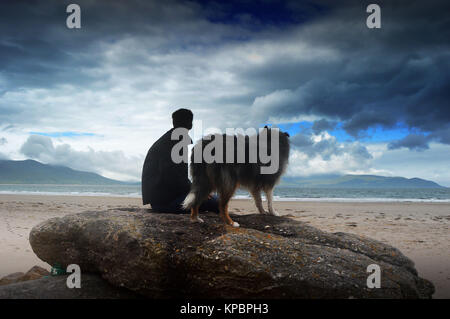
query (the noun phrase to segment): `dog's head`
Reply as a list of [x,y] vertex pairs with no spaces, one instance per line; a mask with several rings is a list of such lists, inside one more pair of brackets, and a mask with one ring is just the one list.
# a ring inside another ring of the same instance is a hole
[[[283,157],[288,157],[290,148],[290,142],[289,137],[290,137],[289,133],[281,131],[282,130],[277,129],[278,131],[278,138],[280,150],[281,154],[283,154]],[[270,148],[272,136],[272,132],[274,129],[269,127],[266,125],[263,130],[267,130],[268,146]]]
[[[284,132],[280,130],[279,131],[280,135],[284,135],[285,137],[289,138],[290,136],[288,132]],[[268,131],[269,135],[270,133],[272,129],[273,128],[271,128],[266,125],[265,124],[264,129]]]

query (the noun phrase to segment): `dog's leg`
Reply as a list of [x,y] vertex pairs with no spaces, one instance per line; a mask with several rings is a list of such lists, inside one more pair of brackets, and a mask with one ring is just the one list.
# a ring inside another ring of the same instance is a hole
[[191,209],[191,216],[190,218],[191,222],[197,222],[202,223],[204,222],[203,219],[202,219],[198,217],[199,207],[197,206],[192,208]]
[[225,204],[221,203],[219,207],[220,211],[220,215],[221,217],[225,223],[234,227],[239,227],[240,225],[236,222],[233,221],[229,215],[228,210],[228,203]]
[[255,206],[256,206],[259,212],[259,213],[263,214],[267,214],[267,213],[264,209],[262,203],[261,194],[259,190],[252,190],[251,193],[253,197],[255,202]]
[[268,205],[268,210],[270,215],[279,216],[279,213],[273,209],[273,189],[269,189],[265,191],[267,199]]
[[220,185],[217,190],[219,197],[219,211],[221,217],[225,223],[234,227],[239,227],[238,223],[233,221],[229,215],[228,210],[228,204],[234,193],[238,185],[238,184],[227,171],[222,171],[220,177],[220,181],[215,185]]

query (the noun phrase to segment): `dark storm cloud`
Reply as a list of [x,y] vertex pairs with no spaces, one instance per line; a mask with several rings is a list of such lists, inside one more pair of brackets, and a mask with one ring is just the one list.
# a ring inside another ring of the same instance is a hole
[[48,87],[56,83],[60,84],[66,82],[71,78],[72,83],[87,80],[76,70],[85,66],[92,66],[93,62],[88,59],[80,59],[76,56],[87,48],[92,40],[82,35],[70,34],[65,25],[65,17],[66,17],[64,1],[47,1],[43,2],[29,1],[1,1],[0,6],[0,64],[1,76],[7,79],[6,85],[0,89],[0,93],[5,90],[21,87]]
[[446,128],[448,129],[439,129],[432,134],[431,133],[431,138],[433,138],[437,140],[439,142],[446,144],[450,144],[450,128]]
[[[263,119],[265,113],[284,118],[312,115],[343,122],[343,126],[349,134],[358,137],[371,127],[380,126],[388,128],[401,124],[423,132],[433,132],[432,137],[444,143],[449,141],[439,134],[450,128],[450,42],[450,20],[448,16],[450,1],[379,1],[382,11],[382,29],[370,30],[365,25],[365,1],[335,2],[329,14],[298,31],[298,41],[312,47],[320,47],[331,52],[327,57],[302,60],[295,56],[283,56],[283,60],[273,61],[260,68],[243,68],[244,76],[259,83],[268,93],[257,98],[253,104],[254,114]],[[294,35],[290,41],[295,41]]]
[[[220,42],[221,32],[214,36],[214,28],[207,28],[207,20],[202,16],[203,8],[195,2],[165,1],[111,1],[101,0],[97,1],[83,0],[77,1],[81,8],[81,29],[67,29],[66,24],[66,6],[74,1],[49,0],[51,1],[0,1],[0,65],[1,75],[8,80],[5,87],[0,89],[0,93],[8,89],[20,87],[47,87],[57,84],[88,85],[91,81],[102,80],[82,72],[83,68],[98,68],[102,62],[102,43],[110,44],[123,39],[145,36],[149,41],[145,43],[148,50],[154,52],[166,52],[204,45],[216,45]],[[139,59],[132,61],[120,61],[125,65],[131,63],[140,63]],[[226,35],[232,40],[232,32]]]
[[407,148],[411,150],[422,151],[428,149],[429,149],[428,143],[431,139],[429,137],[422,134],[410,134],[408,135],[402,139],[392,142],[388,145],[388,148],[392,150],[394,149],[398,149],[403,147]]
[[[51,1],[0,1],[0,125],[42,125],[42,120],[59,123],[60,119],[90,112],[79,105],[51,104],[40,103],[46,97],[53,98],[67,91],[65,97],[69,98],[73,93],[90,91],[94,94],[111,88],[118,84],[110,81],[111,75],[104,64],[108,62],[116,68],[135,75],[132,69],[145,65],[165,68],[165,64],[148,58],[152,55],[183,51],[204,46],[213,46],[220,42],[221,36],[228,36],[231,40],[234,33],[215,29],[201,14],[203,8],[194,2],[160,1],[98,1],[82,0],[75,2],[81,6],[81,29],[67,29],[66,24],[66,6],[74,1],[49,0]],[[125,54],[110,51],[114,44],[128,40],[132,45],[122,47]],[[145,83],[142,90],[147,90],[159,81],[155,78],[152,83]],[[36,89],[49,90],[40,94]],[[121,78],[126,81],[128,74],[124,74]],[[30,98],[26,101],[19,93]],[[139,43],[142,47],[135,47],[134,43]]]
[[[450,1],[377,1],[382,10],[382,29],[372,31],[366,27],[366,7],[371,1],[340,1],[322,0],[301,2],[289,1],[279,4],[269,1],[251,3],[188,1],[77,1],[82,9],[82,28],[78,30],[67,30],[65,7],[73,1],[4,1],[0,2],[0,95],[10,90],[49,87],[67,84],[86,89],[107,84],[108,74],[93,71],[104,68],[105,55],[110,53],[114,66],[133,74],[134,68],[145,66],[156,73],[161,66],[161,76],[172,76],[172,61],[152,58],[155,53],[174,57],[181,52],[207,59],[215,54],[238,51],[245,53],[253,46],[264,62],[251,63],[237,55],[236,62],[222,71],[246,90],[235,95],[211,94],[211,107],[227,110],[230,104],[237,104],[244,110],[253,102],[250,114],[258,122],[266,122],[270,118],[297,119],[306,116],[322,119],[314,123],[313,129],[316,133],[331,129],[330,123],[343,122],[343,128],[358,139],[368,128],[379,126],[390,128],[399,124],[404,125],[420,133],[429,133],[429,140],[450,144],[450,45],[448,41],[450,37]],[[0,101],[0,123],[11,124],[8,114],[24,120],[36,119],[43,113],[42,109],[24,112],[27,106],[5,104]],[[201,79],[224,64],[220,56],[210,69],[202,65],[196,68],[197,59],[193,61],[192,71]],[[133,40],[142,46],[121,47],[128,53],[122,55],[108,51],[113,44],[126,39]],[[134,89],[148,90],[158,83],[159,76],[145,82],[131,84]],[[207,95],[209,91],[196,88],[200,95]],[[407,141],[397,141],[391,145],[401,145]],[[184,72],[192,70],[185,66]],[[217,91],[222,90],[218,82]]]
[[270,25],[284,26],[301,23],[308,21],[320,14],[324,13],[327,9],[327,7],[315,1],[290,1],[262,0],[242,1],[238,0],[218,1],[198,1],[204,8],[208,20],[216,23],[233,24],[242,24],[251,29],[261,29]]

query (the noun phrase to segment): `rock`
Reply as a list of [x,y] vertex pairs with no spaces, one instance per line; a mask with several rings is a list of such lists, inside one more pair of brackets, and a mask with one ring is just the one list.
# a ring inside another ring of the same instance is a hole
[[24,281],[33,280],[41,278],[50,274],[47,270],[41,267],[37,266],[34,266],[26,273],[19,272],[8,275],[0,279],[0,286]]
[[[262,215],[236,215],[232,218],[240,224],[241,228],[224,226],[216,214],[201,214],[206,223],[190,223],[188,215],[161,214],[142,209],[113,209],[106,211],[86,212],[48,220],[34,227],[30,234],[30,244],[38,257],[50,264],[78,264],[83,272],[98,273],[112,285],[123,287],[145,296],[155,298],[320,298],[430,298],[434,291],[434,285],[418,276],[413,263],[397,249],[377,241],[346,233],[326,233],[304,223],[287,218]],[[367,289],[367,266],[377,264],[381,269],[381,288]]]
[[0,279],[0,286],[4,285],[8,285],[12,283],[20,282],[20,277],[21,279],[24,275],[24,273],[22,272],[17,272],[8,275]]
[[7,285],[0,287],[0,299],[122,299],[137,298],[137,295],[128,290],[118,288],[111,285],[97,275],[89,274],[82,274],[82,284],[80,289],[75,288],[69,289],[66,284],[67,276],[51,276],[39,279]]
[[50,272],[43,268],[39,266],[34,266],[22,277],[22,281],[34,280],[37,279],[50,275]]

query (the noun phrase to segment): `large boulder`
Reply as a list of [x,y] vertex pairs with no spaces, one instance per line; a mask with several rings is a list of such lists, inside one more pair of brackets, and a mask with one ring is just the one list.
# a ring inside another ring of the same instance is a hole
[[[98,273],[112,285],[126,288],[141,295],[153,298],[193,297],[200,298],[430,298],[435,290],[431,283],[419,277],[412,261],[403,255],[398,249],[374,240],[344,233],[327,233],[289,218],[260,215],[242,215],[233,217],[242,227],[236,228],[224,225],[216,214],[201,214],[206,223],[190,223],[188,215],[160,214],[144,209],[114,209],[106,211],[86,212],[48,220],[34,227],[30,234],[30,243],[37,257],[50,264],[59,264],[65,267],[70,264],[78,264],[83,272]],[[381,269],[381,288],[367,288],[367,266],[377,264]]]

